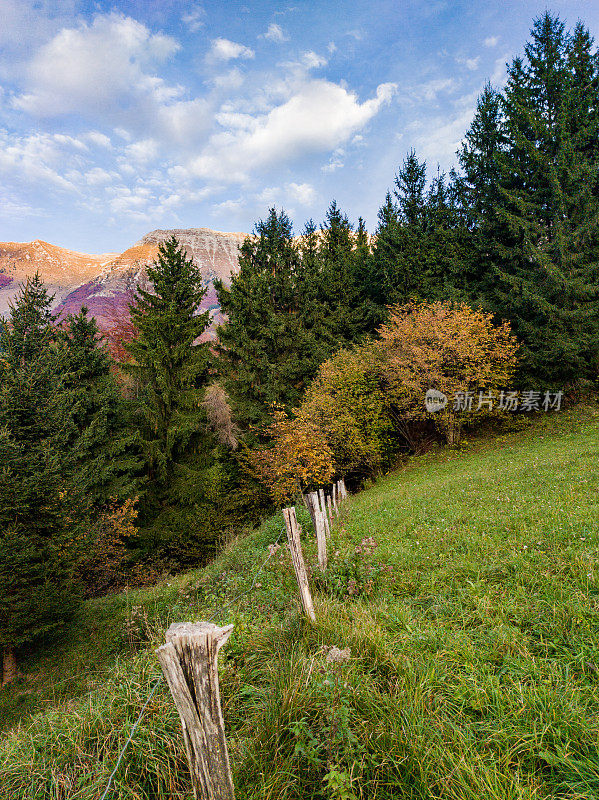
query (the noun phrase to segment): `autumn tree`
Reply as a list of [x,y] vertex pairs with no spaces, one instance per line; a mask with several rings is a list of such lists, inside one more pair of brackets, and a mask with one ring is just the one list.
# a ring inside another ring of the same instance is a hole
[[392,449],[390,439],[392,434],[387,402],[382,389],[377,351],[370,342],[349,350],[342,350],[322,364],[297,413],[298,418],[323,433],[334,457],[334,466],[336,474],[357,478],[376,471],[388,461]]
[[253,449],[250,454],[249,459],[255,473],[268,490],[275,504],[280,506],[308,488],[321,485],[329,481],[334,473],[333,455],[323,431],[316,427],[303,414],[289,419],[281,408],[275,408],[273,412],[274,421],[264,430],[270,441],[268,446]]
[[[480,406],[479,392],[488,397],[488,392],[508,387],[515,374],[518,345],[508,323],[494,324],[492,315],[463,304],[455,305],[438,301],[399,306],[391,309],[389,321],[378,330],[381,373],[384,380],[386,394],[395,414],[416,420],[432,417],[445,434],[449,443],[454,445],[459,439],[462,425],[479,417],[490,410],[487,402]],[[448,404],[444,410],[431,414],[425,408],[425,395],[428,388],[437,390],[448,396]],[[471,404],[459,410],[454,409],[454,398],[457,393],[473,398]]]

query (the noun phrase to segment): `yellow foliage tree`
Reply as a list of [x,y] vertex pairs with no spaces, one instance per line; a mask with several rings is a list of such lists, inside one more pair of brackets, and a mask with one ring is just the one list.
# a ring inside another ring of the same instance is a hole
[[[414,419],[433,418],[451,444],[458,443],[462,424],[493,412],[489,400],[491,391],[508,387],[516,369],[518,345],[507,321],[495,326],[492,315],[463,304],[455,305],[438,301],[391,307],[388,323],[379,328],[380,363],[390,401],[398,413]],[[428,389],[438,390],[447,396],[447,407],[435,413],[426,412],[425,396]],[[455,408],[455,395],[462,398],[461,408]]]
[[332,452],[323,433],[303,417],[288,419],[282,409],[274,407],[274,421],[265,430],[271,441],[269,448],[253,450],[249,455],[250,462],[260,480],[267,488],[276,505],[281,505],[291,499],[298,491],[302,491],[310,485],[320,485],[329,481],[334,473]]
[[350,351],[342,350],[322,364],[317,375],[308,390],[302,406],[297,413],[299,417],[323,433],[334,455],[335,472],[345,475],[363,475],[376,471],[382,464],[389,449],[389,437],[391,433],[391,422],[386,398],[382,388],[380,374],[380,353],[371,342]]

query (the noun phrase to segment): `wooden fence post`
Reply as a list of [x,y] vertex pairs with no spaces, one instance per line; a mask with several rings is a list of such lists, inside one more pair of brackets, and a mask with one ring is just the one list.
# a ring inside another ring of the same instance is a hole
[[333,491],[333,505],[337,518],[339,515],[339,492],[338,483],[335,483]]
[[328,494],[326,498],[327,502],[327,508],[329,521],[332,522],[333,518],[333,512],[332,507],[331,498]]
[[285,522],[289,547],[299,589],[301,601],[305,614],[312,622],[316,621],[311,595],[308,583],[306,569],[302,551],[298,524],[296,518],[294,507],[283,509],[283,513]]
[[324,523],[324,514],[321,512],[317,512],[316,517],[316,530],[318,550],[318,558],[319,566],[322,572],[326,570],[328,561],[327,560],[326,530]]
[[347,499],[348,496],[344,480],[345,479],[341,479],[339,483],[340,491],[340,498],[343,500]]
[[324,514],[325,527],[328,539],[330,536],[330,527],[328,519],[326,513],[326,505],[324,491],[323,489],[319,489],[320,505],[321,509]]
[[234,625],[221,628],[209,622],[172,624],[166,632],[166,644],[159,647],[156,653],[179,713],[195,798],[199,800],[234,800],[234,792],[219,694],[217,656],[219,650],[229,638]]

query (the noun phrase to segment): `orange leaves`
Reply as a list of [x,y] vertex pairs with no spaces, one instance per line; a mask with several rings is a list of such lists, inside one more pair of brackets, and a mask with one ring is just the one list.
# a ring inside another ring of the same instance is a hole
[[435,422],[446,433],[449,443],[456,443],[459,438],[459,429],[462,423],[489,412],[474,405],[472,409],[456,414],[452,406],[455,393],[486,391],[508,386],[514,375],[517,361],[516,356],[518,345],[507,322],[494,326],[492,315],[471,308],[465,304],[455,305],[449,303],[436,302],[392,307],[389,322],[379,329],[382,370],[390,400],[398,411],[416,419],[429,417],[424,401],[427,389],[436,389],[448,397],[448,407],[434,416]]
[[400,384],[423,393],[429,388],[438,389],[448,395],[456,392],[506,386],[515,373],[517,344],[508,323],[494,325],[491,315],[463,304],[455,306],[447,303],[436,302],[391,308],[390,321],[379,329],[380,345],[384,353],[385,375],[391,387]]
[[317,485],[328,482],[334,473],[332,453],[323,433],[309,421],[300,417],[289,419],[280,408],[274,408],[274,422],[266,430],[273,442],[269,448],[254,450],[249,457],[252,465],[261,482],[267,487],[275,503],[281,505],[310,484]]

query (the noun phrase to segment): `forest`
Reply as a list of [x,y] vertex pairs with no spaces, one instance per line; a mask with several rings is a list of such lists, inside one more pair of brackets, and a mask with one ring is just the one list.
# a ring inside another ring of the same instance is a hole
[[402,160],[379,209],[377,229],[369,233],[362,218],[352,222],[333,199],[320,225],[310,220],[296,233],[286,212],[272,207],[244,242],[230,287],[218,283],[218,299],[226,318],[215,343],[201,339],[211,320],[198,310],[205,291],[199,270],[173,238],[163,243],[148,275],[154,290],[138,289],[131,305],[131,322],[118,348],[110,347],[86,312],[61,320],[51,313],[51,297],[38,274],[23,285],[6,320],[0,322],[0,644],[4,654],[3,681],[13,681],[19,648],[43,639],[67,623],[84,599],[155,582],[160,576],[209,562],[232,531],[259,520],[286,501],[338,477],[354,488],[436,441],[458,446],[463,431],[493,421],[501,412],[482,403],[428,413],[423,399],[428,388],[446,393],[528,393],[530,410],[540,410],[549,393],[575,397],[596,387],[599,364],[599,60],[590,31],[581,22],[569,31],[559,18],[547,12],[535,21],[523,53],[510,62],[505,87],[485,86],[450,173],[437,172],[411,149]]

